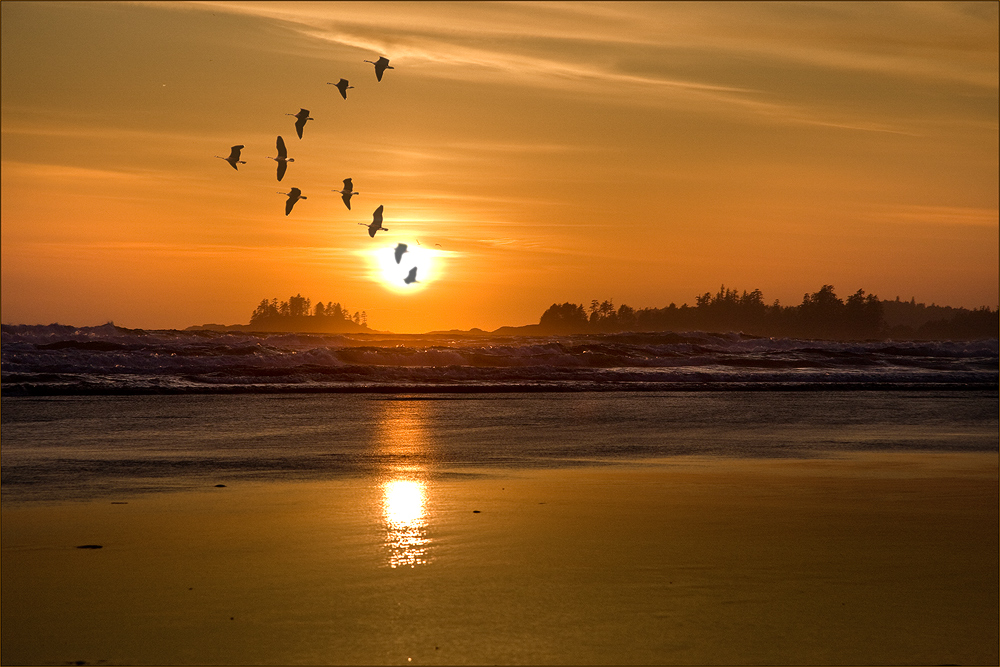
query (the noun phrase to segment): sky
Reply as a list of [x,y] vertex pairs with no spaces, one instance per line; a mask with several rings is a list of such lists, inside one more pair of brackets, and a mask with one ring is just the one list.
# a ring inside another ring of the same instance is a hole
[[[365,312],[369,327],[403,333],[532,324],[552,303],[606,301],[638,308],[690,304],[705,291],[761,289],[766,301],[790,306],[829,283],[843,299],[860,289],[880,297],[971,308],[998,305],[998,3],[403,2],[45,2],[1,1],[2,65],[2,226],[2,323],[104,325],[151,329],[246,323],[260,300],[298,295]],[[396,270],[418,266],[417,283],[405,284],[384,259],[399,242],[409,246]],[[295,160],[279,184],[272,159],[279,134]],[[381,204],[386,230],[371,238],[364,227]],[[336,191],[349,176],[358,192],[349,211]],[[306,195],[286,217],[283,194],[292,186]],[[291,115],[302,107],[312,116],[299,140]],[[238,171],[221,159],[236,144],[245,145]],[[391,59],[381,83],[367,60]],[[345,101],[331,84],[342,78],[354,85]]]

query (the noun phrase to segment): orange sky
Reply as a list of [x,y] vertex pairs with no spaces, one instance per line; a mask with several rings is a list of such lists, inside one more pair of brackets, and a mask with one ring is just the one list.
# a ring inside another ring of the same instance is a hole
[[[722,284],[792,305],[829,282],[843,299],[860,288],[883,297],[967,307],[998,304],[998,3],[336,3],[26,2],[0,1],[2,65],[2,322],[176,328],[205,323],[245,323],[261,298],[305,296],[365,311],[372,328],[408,332],[534,323],[551,303],[612,299],[638,308],[688,302]],[[373,273],[371,253],[418,240],[427,259],[421,281],[404,289]],[[280,184],[271,159],[280,133],[295,161]],[[372,240],[361,226],[381,203],[387,229]],[[246,145],[238,173],[219,159],[234,143]],[[300,141],[288,115],[303,107],[313,115]],[[282,193],[294,185],[307,196],[286,218]],[[348,176],[359,192],[348,211],[335,191]],[[394,66],[378,84],[369,63],[381,54]],[[344,101],[329,82],[344,77],[355,87]]]

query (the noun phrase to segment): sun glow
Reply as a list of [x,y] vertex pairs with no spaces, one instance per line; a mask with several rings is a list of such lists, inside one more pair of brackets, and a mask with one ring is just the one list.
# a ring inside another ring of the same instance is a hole
[[[406,251],[401,253],[399,262],[395,261],[398,243],[388,244],[368,253],[371,268],[370,275],[371,279],[394,292],[403,294],[419,292],[436,279],[437,273],[434,252],[423,248],[415,243],[405,243]],[[416,267],[415,280],[406,283],[409,274]]]

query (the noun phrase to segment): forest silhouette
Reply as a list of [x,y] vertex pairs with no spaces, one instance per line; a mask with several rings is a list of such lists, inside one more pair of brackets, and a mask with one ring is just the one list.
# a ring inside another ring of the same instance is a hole
[[611,300],[600,302],[594,299],[587,310],[582,304],[554,303],[542,315],[534,330],[552,334],[673,331],[737,332],[755,336],[809,338],[836,340],[861,340],[895,338],[920,339],[978,339],[998,337],[1000,322],[999,311],[984,307],[973,310],[946,308],[902,301],[883,301],[861,289],[843,300],[837,296],[833,285],[824,285],[817,292],[805,294],[800,305],[784,307],[777,300],[768,305],[759,289],[740,292],[722,285],[716,294],[706,293],[696,297],[694,306],[671,304],[667,307],[635,309],[623,304],[616,308]]
[[262,299],[251,315],[248,329],[254,331],[283,331],[335,333],[369,331],[367,324],[367,314],[363,311],[356,311],[353,315],[338,302],[317,302],[314,306],[310,298],[297,294],[284,301]]
[[[1000,334],[1000,309],[981,307],[972,310],[947,306],[927,305],[915,301],[883,300],[860,289],[845,299],[838,297],[832,285],[823,285],[817,292],[804,294],[802,302],[795,306],[783,306],[776,300],[768,305],[760,289],[740,292],[723,286],[714,294],[707,292],[695,298],[695,305],[636,308],[623,304],[616,307],[612,300],[592,300],[589,307],[568,302],[552,304],[541,316],[538,323],[521,326],[503,326],[491,332],[473,329],[466,333],[513,335],[579,334],[670,331],[736,332],[754,336],[839,340],[969,340],[998,338]],[[253,311],[248,325],[201,325],[188,329],[242,330],[266,332],[343,333],[386,333],[369,328],[365,311],[350,312],[338,302],[316,302],[299,294],[284,301],[263,299]]]

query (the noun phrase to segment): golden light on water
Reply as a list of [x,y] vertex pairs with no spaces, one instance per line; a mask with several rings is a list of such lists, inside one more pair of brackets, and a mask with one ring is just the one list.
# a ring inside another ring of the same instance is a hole
[[394,480],[386,483],[384,490],[386,519],[390,526],[403,528],[420,522],[424,515],[424,488],[422,483],[410,480]]
[[375,440],[378,455],[383,462],[383,474],[381,486],[381,518],[385,531],[385,545],[388,552],[388,563],[391,568],[415,567],[429,562],[430,539],[428,535],[429,519],[428,499],[429,487],[423,479],[425,472],[424,460],[432,446],[426,428],[427,412],[430,408],[426,401],[388,401],[376,425]]
[[392,568],[421,565],[427,562],[426,548],[429,541],[426,535],[427,523],[425,501],[425,486],[421,481],[397,479],[386,482],[383,487],[383,512],[388,533],[386,543],[390,550],[389,563]]

